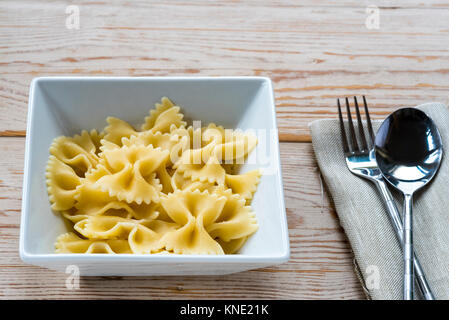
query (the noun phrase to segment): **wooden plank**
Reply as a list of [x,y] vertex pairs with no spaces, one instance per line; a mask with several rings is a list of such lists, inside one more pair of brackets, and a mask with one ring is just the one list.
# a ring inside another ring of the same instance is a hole
[[365,94],[368,98],[374,118],[382,118],[398,107],[410,106],[429,101],[449,102],[447,76],[449,29],[446,23],[449,7],[445,1],[429,1],[422,5],[419,0],[391,5],[380,4],[380,29],[367,29],[365,25],[367,1],[345,1],[330,5],[328,1],[309,1],[297,3],[286,1],[243,1],[222,3],[206,1],[160,3],[144,1],[128,3],[79,2],[80,14],[80,30],[70,30],[65,27],[66,1],[50,1],[37,4],[31,1],[0,1],[0,136],[24,135],[26,118],[29,83],[33,77],[49,75],[153,76],[188,75],[192,76],[251,75],[269,76],[274,82],[281,141],[310,141],[308,125],[311,121],[335,116],[335,100],[339,97]]
[[18,248],[21,189],[23,172],[24,138],[12,137],[2,137],[0,141],[0,150],[9,156],[0,156],[0,252],[0,298],[75,299],[102,299],[111,298],[162,299],[187,298],[200,299],[204,298],[229,299],[247,298],[262,299],[350,299],[363,298],[362,290],[353,270],[353,257],[347,241],[326,195],[322,193],[322,188],[314,158],[311,145],[307,143],[281,143],[281,156],[283,167],[284,187],[291,246],[291,258],[289,262],[279,266],[222,276],[190,277],[85,277],[80,280],[80,290],[69,290],[65,288],[65,274],[23,264],[18,256]]

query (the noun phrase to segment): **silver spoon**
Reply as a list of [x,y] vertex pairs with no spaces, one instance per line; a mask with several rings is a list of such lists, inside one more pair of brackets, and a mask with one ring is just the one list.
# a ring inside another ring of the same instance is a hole
[[443,152],[441,137],[437,128],[431,119],[422,111],[412,108],[404,108],[394,112],[383,122],[377,133],[375,140],[375,148],[376,160],[382,174],[387,181],[404,194],[403,218],[404,234],[403,254],[404,260],[404,279],[403,294],[404,300],[412,300],[414,288],[413,242],[412,227],[412,216],[413,196],[414,192],[426,185],[434,176],[440,165]]

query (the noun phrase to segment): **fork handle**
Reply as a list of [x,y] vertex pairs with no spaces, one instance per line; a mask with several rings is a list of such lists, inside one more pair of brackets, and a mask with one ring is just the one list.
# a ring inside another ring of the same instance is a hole
[[[375,180],[375,183],[381,195],[386,207],[391,221],[397,237],[401,244],[403,246],[404,233],[402,220],[399,212],[391,194],[385,182],[382,178],[380,178]],[[420,291],[425,300],[436,300],[431,290],[424,273],[419,261],[414,254],[413,262],[415,270],[415,278],[417,282]]]

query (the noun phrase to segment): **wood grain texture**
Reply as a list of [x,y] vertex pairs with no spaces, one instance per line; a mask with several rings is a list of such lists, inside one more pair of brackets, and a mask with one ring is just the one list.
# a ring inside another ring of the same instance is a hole
[[291,258],[288,263],[278,266],[223,276],[189,277],[82,277],[79,290],[67,290],[65,286],[65,274],[23,264],[18,253],[19,223],[21,204],[21,188],[23,172],[24,138],[16,137],[1,137],[0,142],[0,149],[9,155],[0,159],[0,246],[2,253],[0,257],[0,298],[50,299],[55,298],[91,299],[120,298],[152,299],[199,298],[232,299],[236,298],[249,299],[357,299],[364,298],[360,284],[354,273],[352,256],[350,248],[327,197],[323,194],[318,173],[310,144],[288,143],[281,143],[281,156],[283,165],[284,187],[291,247]]
[[[449,2],[440,0],[380,1],[273,0],[217,1],[77,1],[73,3],[61,0],[33,1],[0,0],[0,161],[0,298],[100,298],[170,299],[175,298],[307,298],[356,299],[365,297],[353,271],[352,254],[336,215],[321,185],[311,146],[308,125],[312,120],[336,117],[335,100],[340,97],[366,94],[373,118],[381,118],[396,108],[434,101],[448,103],[449,21]],[[82,278],[80,290],[70,291],[65,288],[65,275],[44,269],[23,264],[18,255],[18,242],[24,147],[29,84],[35,76],[228,76],[249,75],[268,76],[273,80],[280,137],[281,151],[286,202],[291,243],[291,260],[284,265],[219,277],[109,278]],[[80,9],[80,30],[68,30],[65,25],[67,16],[65,11],[68,4],[76,4]],[[380,11],[380,28],[370,30],[364,25],[367,17],[366,6],[377,4]]]
[[183,75],[197,76],[246,75],[269,76],[274,82],[281,141],[311,141],[307,124],[316,119],[335,117],[335,101],[337,97],[366,94],[375,118],[380,118],[397,108],[432,101],[448,102],[449,22],[449,3],[442,1],[400,1],[390,5],[385,1],[379,1],[380,28],[371,30],[365,28],[366,8],[370,1],[257,1],[172,1],[168,2],[144,1],[77,1],[80,11],[80,30],[70,30],[65,27],[67,1],[0,1],[0,135],[24,135],[29,83],[33,77],[49,75],[156,76]]

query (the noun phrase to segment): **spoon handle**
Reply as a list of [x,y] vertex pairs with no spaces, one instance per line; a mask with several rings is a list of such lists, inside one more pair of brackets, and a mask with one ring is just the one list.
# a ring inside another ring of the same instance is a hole
[[[378,189],[383,199],[386,206],[389,217],[392,223],[393,228],[400,243],[402,247],[403,245],[404,233],[403,228],[402,219],[398,210],[395,202],[384,180],[382,178],[374,180]],[[436,300],[431,290],[426,278],[423,270],[417,257],[414,255],[414,263],[416,280],[420,291],[424,299],[429,300]]]
[[403,253],[404,261],[404,277],[403,294],[404,300],[413,300],[414,290],[414,284],[413,277],[414,279],[413,248],[412,216],[413,196],[410,194],[404,194],[403,219],[404,237]]

